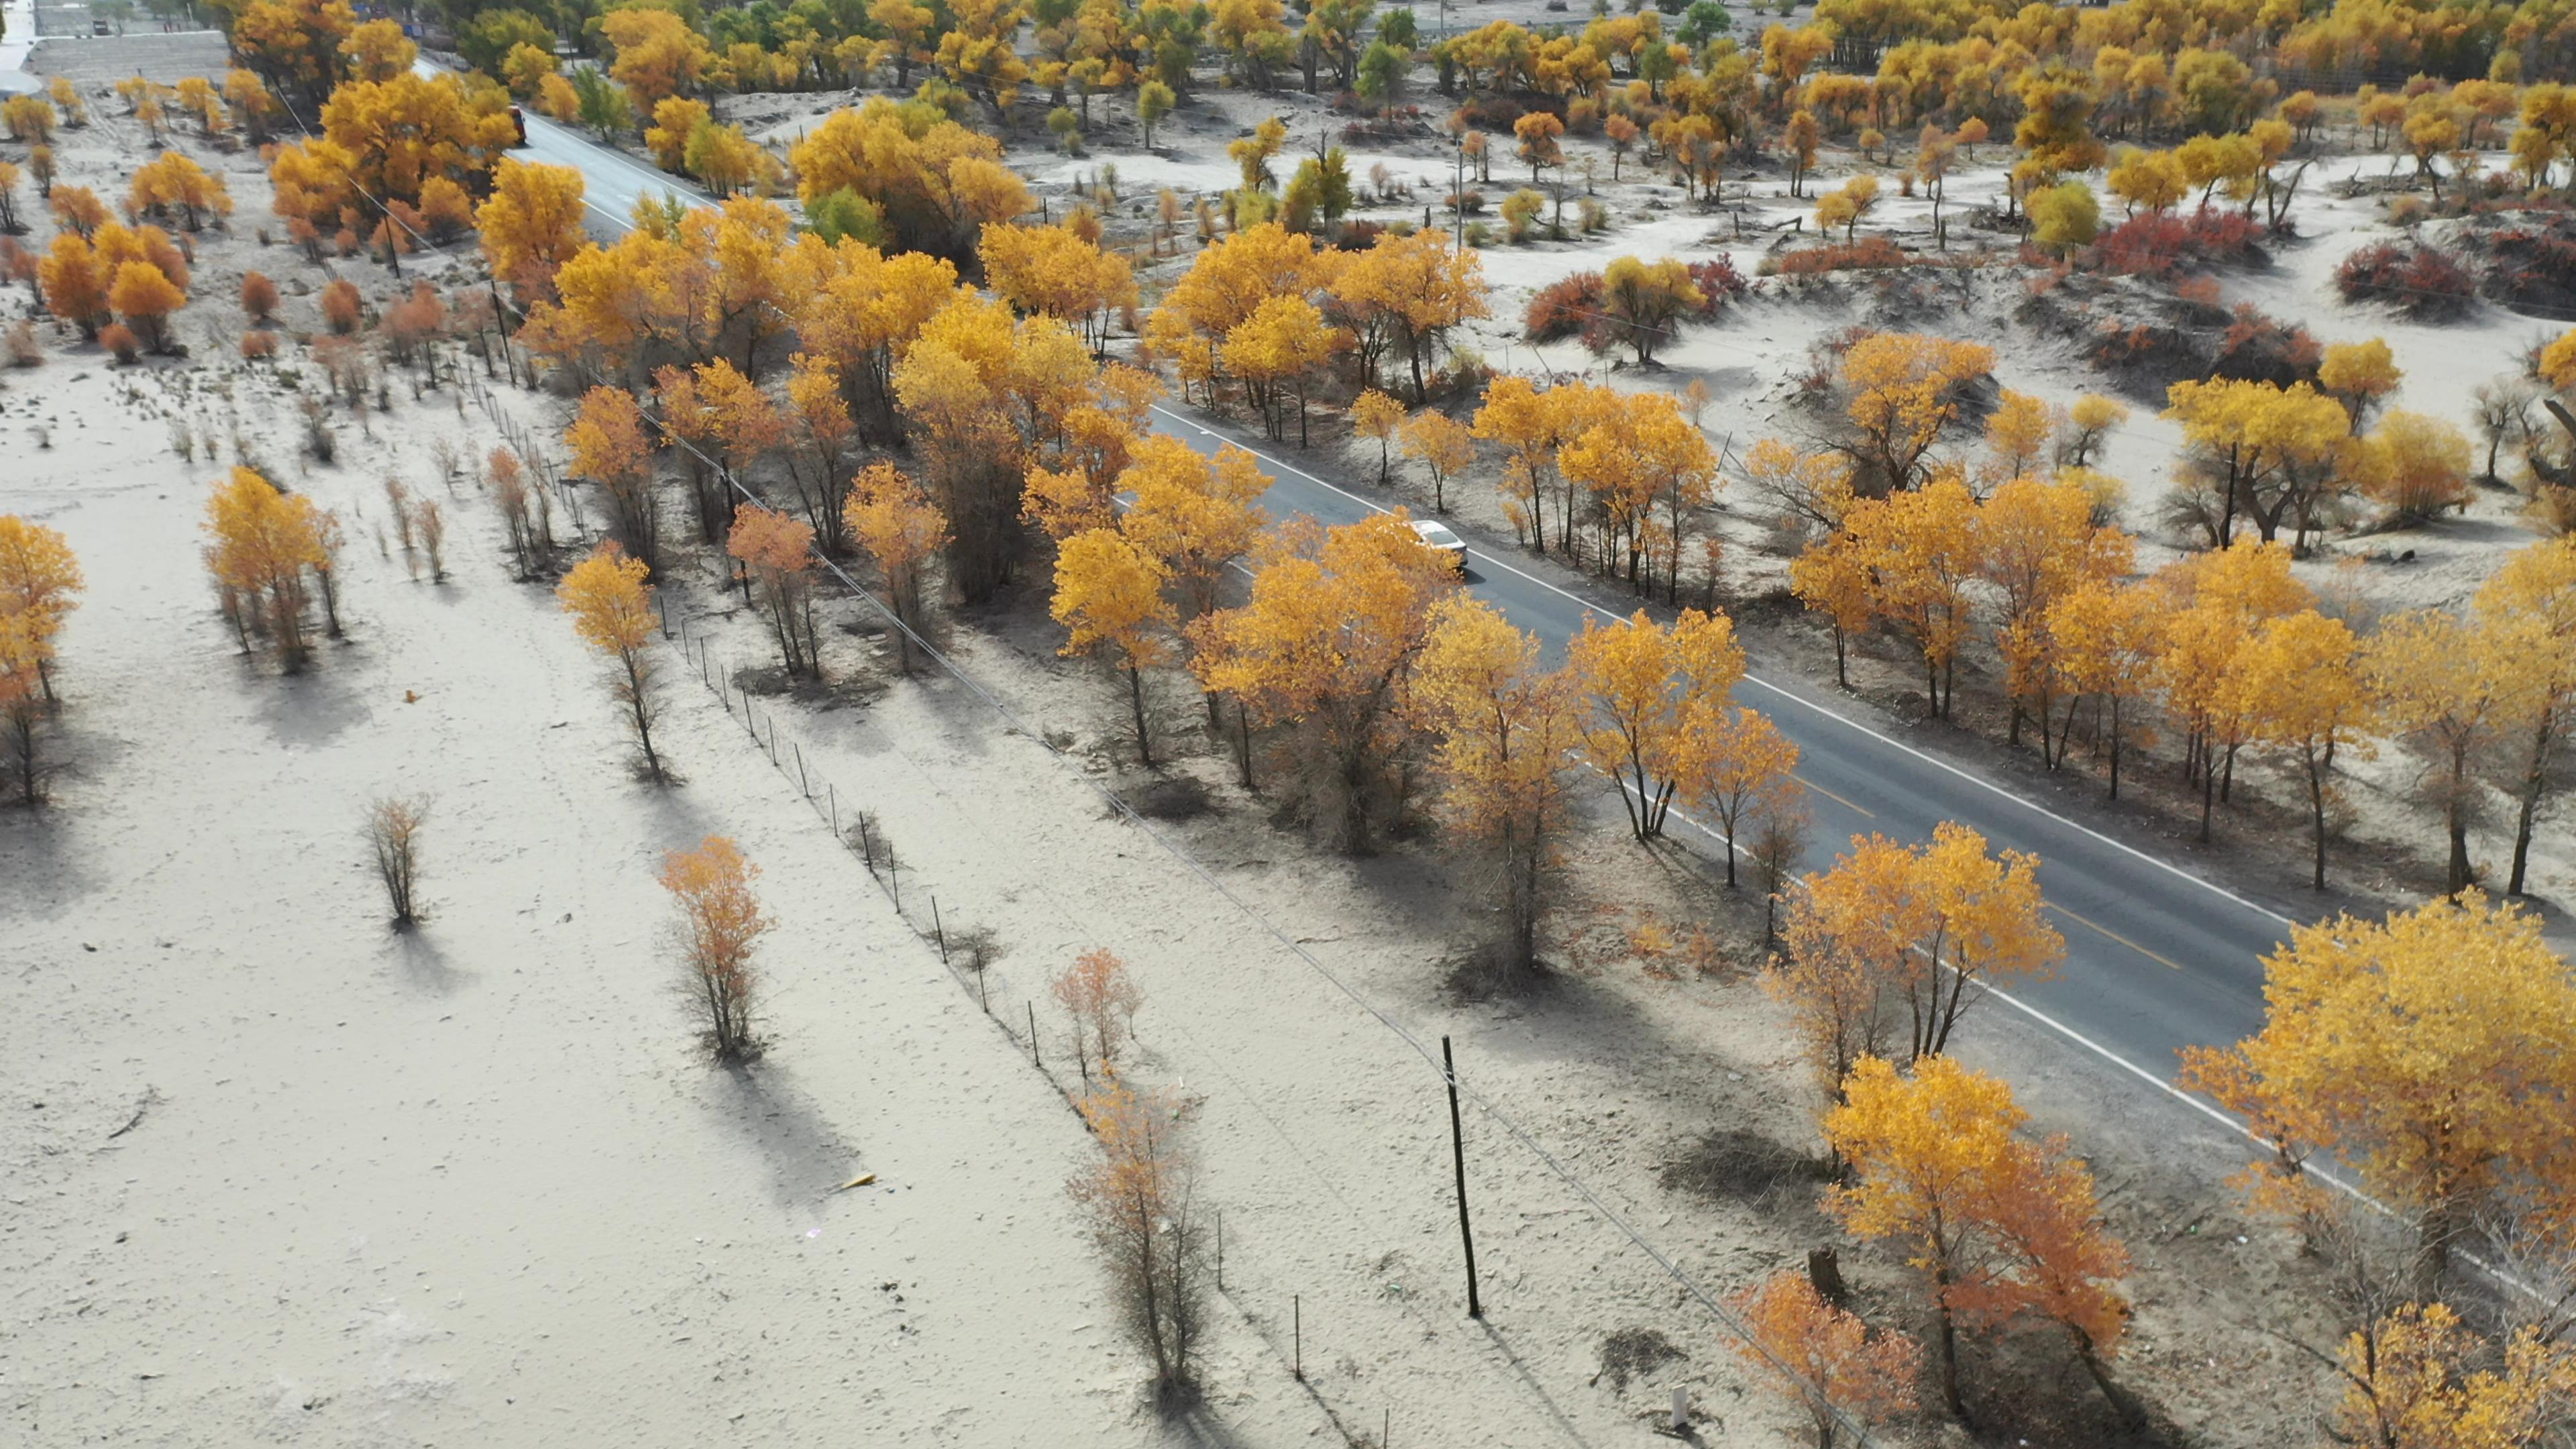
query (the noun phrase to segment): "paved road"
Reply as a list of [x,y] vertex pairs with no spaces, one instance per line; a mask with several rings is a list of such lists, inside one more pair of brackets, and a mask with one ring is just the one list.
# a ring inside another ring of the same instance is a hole
[[[2286,938],[2289,917],[2141,848],[2063,816],[2015,790],[1906,743],[1847,699],[1781,674],[1752,678],[1743,693],[1798,743],[1817,825],[1814,865],[1822,868],[1853,834],[1875,831],[1906,841],[1923,840],[1943,820],[1968,824],[1994,844],[2038,855],[2042,888],[2068,941],[2067,959],[2058,978],[2005,993],[2006,1000],[2099,1054],[2110,1066],[2164,1083],[2182,1045],[2228,1043],[2260,1027],[2262,956]],[[1471,551],[1470,587],[1556,650],[1592,616],[1615,616],[1623,601],[1604,593],[1596,605],[1589,583],[1464,529]],[[526,155],[584,172],[595,231],[622,233],[637,198],[669,192],[705,200],[676,179],[532,115]],[[1354,521],[1383,506],[1362,491],[1315,478],[1217,419],[1157,406],[1156,428],[1207,452],[1229,441],[1252,450],[1276,480],[1264,501],[1275,515],[1305,513],[1331,525]]]

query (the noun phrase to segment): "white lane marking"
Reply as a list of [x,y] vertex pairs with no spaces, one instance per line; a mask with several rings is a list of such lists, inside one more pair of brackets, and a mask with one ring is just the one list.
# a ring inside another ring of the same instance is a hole
[[[1893,738],[1849,716],[1815,702],[1748,672],[1745,681],[2004,799],[2249,910],[2290,927],[2299,922],[2180,867],[2069,818],[1967,770]],[[1613,620],[1624,617],[1550,582],[1514,567],[1487,550],[1477,554],[1478,564],[1506,572],[1560,596],[1594,614]],[[1394,511],[1252,449],[1244,449],[1260,461],[1383,514]],[[1152,409],[1214,436],[1209,430],[1157,404]]]

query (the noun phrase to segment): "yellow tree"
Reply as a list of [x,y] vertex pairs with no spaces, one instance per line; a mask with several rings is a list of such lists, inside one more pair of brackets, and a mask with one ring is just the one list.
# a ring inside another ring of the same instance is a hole
[[1790,589],[1809,611],[1823,615],[1831,626],[1835,647],[1838,687],[1850,688],[1847,671],[1849,641],[1869,628],[1875,617],[1874,583],[1868,559],[1855,536],[1839,531],[1810,542],[1790,567]]
[[324,561],[319,513],[308,497],[284,495],[253,469],[238,466],[210,498],[203,530],[209,538],[205,561],[232,615],[246,653],[250,646],[248,625],[254,618],[275,644],[287,672],[301,671],[309,656],[305,616],[311,601],[306,572]]
[[2518,1327],[2499,1354],[2442,1302],[2406,1304],[2350,1333],[2334,1362],[2346,1385],[2329,1430],[2337,1442],[2375,1449],[2524,1449],[2542,1444],[2576,1406],[2576,1346],[2554,1342],[2537,1325]]
[[1217,606],[1226,570],[1253,546],[1268,518],[1255,502],[1271,484],[1249,452],[1227,445],[1210,459],[1170,436],[1156,435],[1139,441],[1114,486],[1134,500],[1120,522],[1120,532],[1158,565],[1179,597],[1179,621],[1185,625],[1212,612]]
[[1936,913],[1920,888],[1918,864],[1908,849],[1882,836],[1855,837],[1849,854],[1838,857],[1831,871],[1807,876],[1793,902],[1784,936],[1789,951],[1766,973],[1765,989],[1788,1009],[1823,1094],[1831,1101],[1841,1101],[1847,1079],[1860,1061],[1889,1053],[1895,1025],[1891,1009],[1913,971],[1917,943],[1932,932]]
[[1085,952],[1050,982],[1051,992],[1072,1019],[1078,1064],[1087,1086],[1091,1080],[1090,1066],[1097,1061],[1106,1080],[1117,1079],[1117,1058],[1122,1042],[1132,1036],[1132,1018],[1142,1004],[1142,996],[1119,957],[1105,949],[1095,948]]
[[9,774],[14,777],[21,803],[32,808],[44,802],[44,777],[49,773],[42,760],[42,735],[49,712],[43,670],[44,659],[34,636],[34,622],[27,614],[0,612],[0,737],[5,737]]
[[1993,349],[1980,344],[1918,334],[1873,333],[1854,344],[1844,355],[1840,376],[1847,397],[1846,412],[1853,431],[1847,449],[1865,476],[1864,493],[1883,493],[1912,487],[1924,475],[1926,455],[1957,416],[1967,385],[1992,373]]
[[826,554],[844,553],[847,542],[844,513],[851,478],[842,462],[857,429],[843,395],[843,382],[832,358],[799,352],[792,356],[784,419],[791,444],[784,450],[799,503]]
[[108,303],[153,351],[160,352],[169,349],[168,317],[186,302],[186,295],[161,269],[148,261],[127,261],[118,266],[108,296]]
[[1010,378],[1022,352],[1007,306],[961,293],[924,326],[894,371],[894,390],[923,450],[927,473],[953,536],[949,551],[949,580],[969,603],[988,598],[1010,578],[1020,549],[1019,513],[1026,466],[1024,440],[1011,413]]
[[[1681,549],[1690,521],[1709,500],[1717,479],[1717,458],[1700,428],[1686,419],[1673,397],[1660,393],[1615,395],[1597,422],[1570,438],[1558,451],[1557,466],[1569,483],[1584,486],[1598,502],[1626,554],[1625,578],[1633,586],[1640,584],[1640,566],[1650,562],[1664,572],[1668,603],[1677,597]],[[1650,543],[1660,542],[1662,557],[1649,560]],[[1660,506],[1664,515],[1659,528],[1653,515]]]
[[662,100],[696,87],[711,52],[707,43],[680,16],[666,11],[632,9],[607,12],[601,20],[601,33],[609,43],[613,56],[609,77],[632,93],[638,106],[649,111]]
[[1634,257],[1620,257],[1611,262],[1602,274],[1599,327],[1595,333],[1606,347],[1619,344],[1630,348],[1640,366],[1652,365],[1655,353],[1677,336],[1679,319],[1708,304],[1710,299],[1697,288],[1684,262],[1670,258],[1650,263]]
[[2097,394],[2084,394],[2068,407],[2069,430],[2063,444],[2065,463],[2072,468],[2086,468],[2110,433],[2128,418],[2130,409],[2114,400]]
[[15,515],[0,515],[0,619],[9,619],[20,632],[25,666],[32,670],[45,702],[55,701],[50,664],[65,616],[78,605],[77,595],[84,591],[84,580],[75,556],[60,531]]
[[2507,892],[2522,894],[2534,823],[2554,779],[2552,763],[2576,705],[2576,535],[2564,535],[2517,550],[2488,579],[2475,597],[2482,635],[2494,641],[2498,658],[2511,670],[2515,683],[2509,731],[2521,740],[2501,772],[2501,782],[2518,801],[2515,842]]
[[[2039,860],[2016,850],[1992,856],[1982,835],[1954,822],[1942,822],[1929,842],[1911,849],[1881,836],[1854,837],[1852,854],[1838,857],[1833,869],[1811,877],[1789,933],[1795,958],[1825,975],[1830,965],[1863,983],[1855,988],[1902,999],[1907,1060],[1943,1052],[1963,1012],[1997,980],[2046,978],[2064,954],[2064,937],[2046,922],[2036,876]],[[1844,1042],[1876,1052],[1875,1036],[1861,1025],[1844,1032]],[[1846,1068],[1856,1052],[1818,1052],[1837,1069]],[[1853,1024],[1863,1015],[1844,1012]]]
[[709,834],[694,851],[667,851],[657,880],[671,894],[680,917],[679,939],[690,997],[704,1024],[704,1042],[718,1061],[735,1062],[758,1055],[758,1045],[750,1026],[760,980],[751,962],[758,940],[775,925],[764,911],[751,885],[759,873],[730,838]]
[[2045,400],[2005,388],[1985,424],[1985,437],[1989,453],[1987,478],[1997,484],[2030,475],[2048,452],[2054,425]]
[[2053,602],[2042,620],[2049,652],[2072,693],[2065,722],[2059,729],[2061,762],[2078,707],[2089,699],[2097,705],[2097,745],[2107,756],[2108,796],[2117,799],[2131,708],[2152,697],[2160,673],[2166,598],[2150,584],[2116,586],[2097,580],[2084,582]]
[[1180,1104],[1167,1092],[1140,1092],[1114,1078],[1076,1104],[1101,1151],[1098,1159],[1074,1177],[1068,1187],[1125,1309],[1121,1315],[1127,1335],[1153,1361],[1156,1394],[1187,1392],[1194,1379],[1192,1358],[1204,1327],[1206,1228],[1190,1158],[1179,1141]]
[[1348,409],[1353,436],[1376,441],[1380,448],[1379,486],[1384,487],[1388,480],[1394,436],[1406,417],[1402,404],[1391,396],[1371,388],[1363,391]]
[[1280,296],[1266,300],[1246,319],[1227,334],[1218,355],[1226,369],[1242,380],[1251,401],[1260,411],[1267,435],[1284,439],[1285,414],[1292,397],[1296,408],[1300,447],[1308,443],[1306,398],[1308,386],[1319,369],[1341,348],[1346,336],[1326,323],[1320,310],[1303,296]]
[[1697,732],[1693,778],[1695,803],[1718,818],[1726,846],[1726,877],[1729,888],[1736,886],[1739,833],[1753,820],[1780,818],[1794,809],[1799,787],[1794,774],[1800,750],[1770,718],[1746,705],[1720,713]]
[[2466,509],[2473,453],[2466,435],[2449,421],[2402,409],[2389,414],[2367,440],[2376,466],[2369,471],[2368,492],[2389,509],[2395,522],[2414,523],[2427,522],[2444,509]]
[[2357,1170],[2373,1198],[2414,1218],[2425,1255],[2423,1287],[2428,1290],[2479,1210],[2506,1198],[2527,1199],[2545,1223],[2564,1229],[2576,1207],[2576,1158],[2563,1127],[2576,1107],[2576,991],[2563,960],[2546,945],[2540,919],[2469,890],[2375,922],[2348,916],[2292,929],[2290,942],[2267,958],[2263,1030],[2227,1049],[2186,1048],[2180,1081],[2244,1117],[2274,1156],[2248,1172],[2259,1205],[2296,1202],[2304,1160],[2321,1150]]
[[945,518],[913,479],[889,463],[877,462],[859,474],[842,510],[852,540],[877,563],[894,614],[900,665],[907,674],[913,669],[917,637],[927,626],[923,584],[931,561],[950,542]]
[[493,190],[476,213],[481,245],[492,273],[508,283],[524,303],[554,299],[556,274],[584,245],[585,200],[582,174],[575,168],[546,165],[504,156],[496,166]]
[[1025,312],[1052,315],[1077,328],[1087,344],[1096,349],[1106,344],[1110,318],[1122,309],[1133,309],[1139,295],[1130,265],[1122,254],[1107,251],[1066,227],[999,225],[984,227],[978,249],[989,286]]
[[1582,747],[1589,762],[1616,783],[1635,838],[1642,842],[1661,834],[1675,792],[1694,786],[1706,743],[1697,736],[1721,717],[1744,671],[1745,659],[1727,615],[1688,610],[1667,630],[1642,611],[1604,627],[1592,616],[1569,646],[1569,667],[1586,712]]
[[1410,682],[1410,713],[1434,737],[1433,766],[1443,816],[1451,828],[1481,847],[1500,888],[1506,975],[1535,969],[1539,929],[1547,904],[1546,884],[1555,864],[1555,840],[1569,797],[1567,756],[1584,735],[1577,687],[1566,671],[1541,671],[1537,638],[1515,629],[1489,604],[1455,592],[1431,608],[1427,637]]
[[1913,1408],[1921,1355],[1920,1343],[1901,1333],[1883,1332],[1873,1338],[1858,1317],[1825,1301],[1801,1271],[1787,1268],[1729,1300],[1744,1328],[1744,1337],[1733,1344],[1738,1357],[1765,1387],[1798,1404],[1815,1425],[1817,1449],[1834,1449],[1838,1431],[1847,1424],[1864,1437],[1872,1424]]
[[1474,436],[1469,427],[1437,411],[1426,409],[1407,419],[1401,427],[1401,450],[1406,457],[1421,462],[1434,483],[1434,512],[1445,512],[1445,482],[1466,472],[1474,463]]
[[1400,358],[1410,375],[1409,398],[1418,406],[1424,399],[1448,335],[1466,322],[1491,315],[1478,249],[1453,249],[1437,231],[1421,231],[1408,238],[1382,232],[1373,245],[1341,262],[1329,279],[1334,316],[1352,331],[1365,378],[1374,380],[1382,360]]
[[1854,1183],[1830,1190],[1825,1205],[1850,1231],[1867,1239],[1896,1238],[1910,1250],[1909,1262],[1930,1278],[1942,1392],[1953,1415],[1966,1418],[1958,1377],[1956,1330],[1963,1311],[1956,1294],[1987,1271],[1990,1248],[1980,1231],[1975,1205],[1990,1180],[2010,1172],[2019,1145],[2013,1133],[2025,1119],[2006,1084],[1940,1057],[1917,1062],[1910,1080],[1883,1058],[1862,1058],[1843,1084],[1843,1102],[1826,1115],[1826,1134],[1835,1152],[1851,1165]]
[[2351,431],[2350,416],[2342,404],[2301,381],[2286,389],[2264,382],[2216,379],[2179,381],[2169,389],[2166,416],[2181,423],[2191,452],[2185,459],[2184,479],[2206,491],[2207,532],[2215,548],[2226,549],[2234,540],[2234,520],[2250,515],[2264,542],[2273,542],[2285,521],[2293,524],[2297,542],[2303,543],[2324,498],[2342,486],[2335,469]]
[[1947,476],[1914,490],[1854,504],[1843,524],[1871,580],[1871,611],[1910,635],[1925,665],[1928,697],[1939,717],[1949,717],[1957,660],[1974,620],[1969,588],[1980,570],[1978,504],[1965,484]]
[[1402,694],[1426,635],[1432,606],[1459,586],[1453,567],[1422,544],[1402,519],[1384,514],[1330,530],[1293,518],[1272,531],[1260,552],[1246,604],[1208,616],[1195,625],[1192,667],[1205,688],[1237,700],[1239,765],[1249,775],[1249,727],[1282,727],[1293,763],[1295,788],[1314,827],[1334,845],[1358,853],[1369,848],[1377,824],[1399,796],[1390,768],[1403,746]]
[[2234,696],[2256,742],[2287,754],[2304,783],[2312,818],[2313,888],[2324,890],[2329,806],[2336,793],[2329,777],[2337,751],[2366,750],[2376,711],[2361,674],[2358,642],[2345,624],[2311,610],[2265,621],[2232,662],[2221,692]]
[[1120,534],[1103,528],[1074,535],[1059,548],[1051,613],[1071,634],[1061,653],[1105,657],[1126,673],[1140,762],[1152,768],[1151,734],[1141,686],[1141,670],[1168,658],[1168,633],[1174,623],[1172,609],[1161,593],[1166,574],[1159,562]]
[[2445,890],[2456,893],[2470,884],[2472,871],[2466,836],[2485,793],[2474,766],[2527,693],[2533,660],[2527,651],[2537,644],[2544,659],[2549,646],[2514,626],[2489,627],[2436,611],[2416,611],[2389,620],[2361,647],[2361,679],[2383,722],[2429,756],[2426,790],[2442,813],[2449,847]]
[[[2092,497],[2079,480],[2063,477],[2050,481],[2015,473],[1974,514],[1978,571],[2001,595],[1997,642],[2007,664],[2007,689],[2013,701],[2010,740],[2017,745],[2025,715],[2039,721],[2044,762],[2054,768],[2063,741],[2052,742],[2049,728],[2056,683],[2064,676],[2043,620],[2057,600],[2086,585],[2104,584],[2129,572],[2134,560],[2134,540],[2122,530],[2096,526],[2092,520]],[[2044,435],[2026,439],[2034,454],[2045,446]]]
[[658,784],[667,778],[652,741],[651,728],[658,711],[657,670],[648,645],[657,625],[647,567],[641,560],[626,556],[613,541],[603,544],[563,577],[557,595],[583,643],[612,662],[612,695],[625,707],[649,776]]

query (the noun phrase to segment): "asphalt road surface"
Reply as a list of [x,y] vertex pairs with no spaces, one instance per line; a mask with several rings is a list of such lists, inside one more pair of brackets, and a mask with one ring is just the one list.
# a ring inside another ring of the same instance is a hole
[[[2161,1084],[2171,1080],[2179,1047],[2229,1043],[2260,1028],[2262,957],[2286,938],[2290,917],[2141,847],[2072,820],[2003,783],[1909,745],[1851,701],[1798,679],[1756,671],[1739,696],[1766,711],[1797,744],[1816,825],[1811,866],[1823,869],[1854,835],[1876,832],[1907,842],[1926,840],[1939,822],[1956,821],[1980,831],[1994,847],[2024,850],[2042,859],[2039,881],[2068,951],[2056,978],[1998,993],[2009,1008],[2025,1012],[2121,1069]],[[1624,603],[1570,574],[1465,528],[1470,587],[1557,653],[1588,617],[1617,617]],[[675,178],[532,114],[524,156],[584,172],[594,231],[610,237],[623,231],[637,199],[671,192],[696,203],[707,199]],[[1276,517],[1304,513],[1329,525],[1354,522],[1385,505],[1299,469],[1220,419],[1159,405],[1154,426],[1207,453],[1229,442],[1252,451],[1275,480],[1263,502]],[[1722,851],[1718,838],[1677,817],[1668,832]]]

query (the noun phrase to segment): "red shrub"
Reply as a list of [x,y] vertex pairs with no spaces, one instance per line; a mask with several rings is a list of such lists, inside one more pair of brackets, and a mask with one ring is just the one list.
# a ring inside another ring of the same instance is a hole
[[1525,314],[1525,331],[1531,341],[1542,342],[1559,340],[1581,334],[1601,310],[1603,278],[1597,271],[1570,275],[1542,289],[1532,297]]
[[2256,310],[2249,304],[2239,304],[2210,369],[2217,377],[2256,382],[2270,382],[2285,388],[2299,381],[2315,382],[2322,353],[2321,345],[2301,325],[2284,323]]
[[1688,269],[1692,282],[1705,298],[1702,308],[1703,315],[1714,315],[1729,302],[1742,296],[1749,290],[1749,283],[1739,273],[1729,258],[1721,256],[1690,263]]
[[2346,258],[2337,271],[2337,286],[2345,300],[2385,302],[2417,320],[2451,320],[2465,313],[2476,296],[2477,282],[2468,271],[2444,251],[2432,247],[2381,243],[2356,250]]
[[2248,261],[2259,256],[2256,223],[2238,212],[2202,210],[2188,214],[2150,213],[2134,217],[2096,239],[2089,259],[2097,269],[2123,274],[2164,275],[2181,268],[2202,269],[2219,264]]
[[1762,264],[1763,274],[1798,276],[1848,270],[1900,268],[1918,262],[1889,238],[1874,236],[1849,244],[1831,243],[1765,258]]

